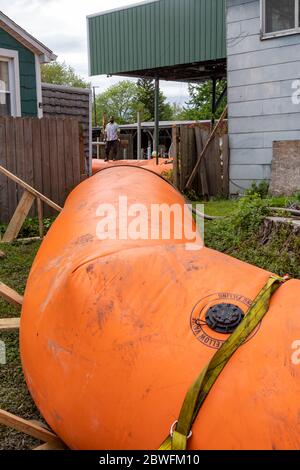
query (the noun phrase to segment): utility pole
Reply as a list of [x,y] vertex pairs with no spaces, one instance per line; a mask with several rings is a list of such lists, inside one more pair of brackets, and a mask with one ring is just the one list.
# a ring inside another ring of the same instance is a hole
[[92,89],[93,87],[93,92],[94,108],[94,124],[96,128],[97,126],[97,113],[96,96],[96,89],[101,87],[97,86],[93,86]]
[[156,154],[156,164],[159,165],[159,124],[160,120],[159,111],[159,96],[160,88],[159,79],[158,76],[155,80],[155,125],[154,140],[155,142],[154,147]]

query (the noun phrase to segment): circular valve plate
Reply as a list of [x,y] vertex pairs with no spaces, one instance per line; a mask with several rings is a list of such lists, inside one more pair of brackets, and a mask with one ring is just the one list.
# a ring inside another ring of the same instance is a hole
[[206,314],[206,323],[213,331],[224,334],[232,334],[235,330],[244,319],[244,313],[238,306],[231,304],[227,304],[224,303],[215,305],[208,310]]

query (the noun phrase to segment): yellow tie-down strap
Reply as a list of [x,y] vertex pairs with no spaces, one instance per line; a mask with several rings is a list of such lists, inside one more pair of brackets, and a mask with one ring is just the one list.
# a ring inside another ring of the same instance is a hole
[[232,356],[251,334],[262,320],[268,311],[271,298],[275,292],[282,284],[288,280],[288,276],[284,278],[273,276],[268,279],[266,284],[255,299],[248,313],[244,319],[234,332],[217,352],[192,385],[187,394],[182,407],[178,421],[174,424],[170,435],[161,446],[158,450],[173,450],[182,451],[187,450],[187,446],[188,440],[192,433],[192,427],[207,396],[220,374],[227,364]]

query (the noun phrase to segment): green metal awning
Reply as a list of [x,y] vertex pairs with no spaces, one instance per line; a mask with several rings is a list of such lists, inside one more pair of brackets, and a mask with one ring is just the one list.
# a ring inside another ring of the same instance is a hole
[[214,77],[221,78],[226,77],[226,37],[225,0],[151,0],[124,8],[88,16],[88,34],[90,75],[94,76],[104,74],[137,77],[145,77],[181,81],[196,81]]

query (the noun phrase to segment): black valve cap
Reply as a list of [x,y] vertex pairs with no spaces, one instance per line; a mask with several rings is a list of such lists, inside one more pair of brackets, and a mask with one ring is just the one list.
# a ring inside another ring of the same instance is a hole
[[243,311],[237,306],[232,304],[227,304],[223,303],[221,304],[217,304],[210,308],[206,314],[206,323],[213,331],[224,334],[232,334],[235,330],[243,320],[245,315]]

